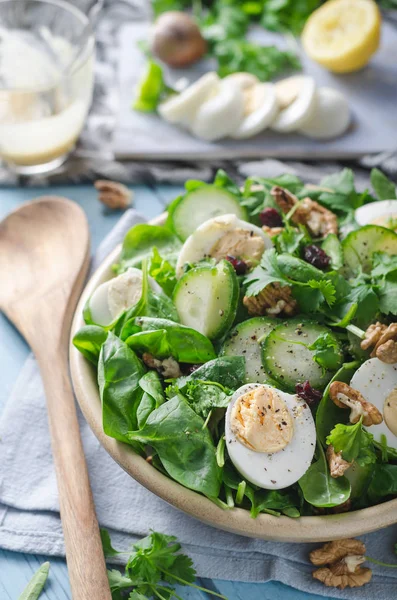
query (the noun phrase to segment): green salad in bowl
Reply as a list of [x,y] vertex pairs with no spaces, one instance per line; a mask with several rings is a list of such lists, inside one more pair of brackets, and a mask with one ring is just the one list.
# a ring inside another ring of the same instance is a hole
[[347,512],[374,506],[397,497],[397,322],[397,234],[393,229],[397,208],[394,185],[375,169],[370,177],[377,196],[355,190],[353,173],[346,169],[314,185],[306,185],[298,178],[289,174],[270,179],[250,177],[240,189],[222,170],[211,184],[188,180],[185,193],[171,203],[162,224],[137,224],[126,235],[111,278],[107,278],[91,292],[83,311],[85,325],[74,334],[73,344],[94,366],[101,400],[103,432],[143,458],[154,468],[179,484],[204,496],[222,509],[242,508],[255,518],[261,513],[292,518]]

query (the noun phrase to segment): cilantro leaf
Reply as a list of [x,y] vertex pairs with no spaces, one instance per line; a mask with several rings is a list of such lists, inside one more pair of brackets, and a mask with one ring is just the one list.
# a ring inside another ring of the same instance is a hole
[[372,256],[373,264],[373,268],[371,272],[371,278],[375,279],[383,277],[397,270],[397,255],[391,255],[385,252],[375,252]]
[[305,244],[309,244],[311,242],[311,238],[302,226],[298,229],[291,227],[288,222],[283,230],[283,231],[274,238],[274,242],[278,251],[281,253],[287,253],[292,255],[300,253],[301,246]]
[[334,286],[332,282],[327,279],[321,280],[308,280],[307,285],[312,289],[318,289],[327,304],[331,306],[335,303],[336,295],[336,291]]
[[245,293],[249,296],[253,296],[258,295],[268,284],[277,282],[284,286],[286,285],[290,285],[290,283],[285,277],[278,265],[276,250],[273,248],[266,250],[262,256],[261,263],[245,278],[244,282],[249,284]]
[[128,588],[131,588],[133,584],[130,578],[123,575],[120,571],[116,569],[112,569],[107,571],[110,589],[111,589],[112,593],[115,591]]
[[306,347],[313,352],[313,359],[324,369],[332,371],[336,371],[339,367],[341,363],[341,353],[339,345],[334,336],[327,332],[326,332],[319,335],[317,339],[310,345]]
[[194,411],[205,419],[213,408],[227,408],[230,402],[231,396],[233,392],[218,383],[214,382],[199,380],[193,380],[188,382],[185,394]]
[[362,428],[362,418],[356,424],[352,425],[337,424],[327,437],[326,441],[328,445],[332,445],[336,453],[342,451],[342,457],[349,462],[356,461],[361,467],[376,462],[376,456],[373,443],[373,436]]
[[182,554],[178,554],[173,564],[169,574],[164,576],[164,580],[171,583],[175,583],[175,581],[181,582],[183,579],[184,585],[194,583],[196,576],[196,572],[193,566],[191,558],[186,555]]
[[175,561],[175,553],[180,549],[180,545],[174,536],[170,536],[156,532],[151,532],[150,535],[133,545],[134,552],[130,556],[126,567],[126,571],[134,583],[137,584],[142,582],[155,583],[162,579],[162,572],[169,569]]
[[376,168],[373,168],[371,171],[370,178],[371,184],[379,200],[383,200],[396,199],[396,184],[385,176],[383,172]]
[[393,272],[386,276],[385,280],[381,286],[378,290],[379,302],[379,307],[382,313],[386,314],[390,314],[397,315],[397,272]]
[[101,527],[100,532],[101,540],[105,557],[110,557],[115,556],[120,554],[122,553],[116,550],[112,547],[112,546],[109,532],[105,529]]
[[128,600],[149,600],[148,596],[141,594],[141,593],[134,590],[135,591],[132,591],[128,597]]

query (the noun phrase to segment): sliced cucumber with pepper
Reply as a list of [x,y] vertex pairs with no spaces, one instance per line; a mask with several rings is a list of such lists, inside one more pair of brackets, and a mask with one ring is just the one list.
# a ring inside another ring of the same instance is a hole
[[179,197],[172,202],[168,210],[168,223],[180,239],[184,241],[203,223],[208,220],[215,217],[226,214],[234,214],[239,218],[245,220],[247,215],[244,207],[242,207],[237,196],[229,192],[214,185],[204,185]]
[[227,356],[243,356],[246,360],[246,383],[254,382],[259,383],[263,383],[267,377],[262,360],[261,344],[265,338],[280,322],[275,319],[264,317],[256,317],[247,320],[237,325],[229,334],[222,347],[220,354]]
[[397,254],[397,234],[393,231],[384,227],[376,225],[367,225],[357,230],[352,232],[343,240],[342,244],[345,266],[349,274],[357,272],[361,266],[364,272],[370,272],[372,264],[372,255],[376,252],[384,252],[391,255]]
[[198,331],[211,339],[219,339],[226,334],[233,323],[237,309],[239,294],[239,286],[236,274],[230,263],[222,259],[216,266],[198,266],[185,273],[178,282],[174,291],[173,300],[179,315],[181,323]]
[[[339,343],[330,329],[316,322],[294,319],[283,323],[278,326],[265,338],[262,349],[262,357],[264,368],[271,378],[290,391],[294,392],[296,383],[303,382],[308,380],[313,388],[323,389],[332,377],[332,372],[326,370],[314,360],[314,352],[306,347],[314,343],[321,334],[328,333],[339,347]],[[340,361],[342,365],[343,356],[340,352]]]

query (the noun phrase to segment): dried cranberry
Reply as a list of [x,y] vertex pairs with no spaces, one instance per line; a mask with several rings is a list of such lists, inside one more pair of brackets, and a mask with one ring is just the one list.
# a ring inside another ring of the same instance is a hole
[[260,222],[263,226],[267,226],[271,228],[278,227],[282,227],[283,223],[281,216],[276,209],[271,207],[266,207],[259,215]]
[[242,260],[233,256],[227,254],[226,259],[232,265],[235,270],[237,275],[243,275],[247,272],[248,268],[248,265]]
[[308,405],[313,405],[317,403],[321,400],[322,396],[322,392],[313,388],[308,380],[302,383],[297,383],[295,387],[296,394],[305,401],[306,401]]
[[317,246],[313,244],[306,246],[303,250],[303,259],[310,264],[317,268],[322,269],[326,269],[329,265],[330,261],[330,257],[326,254],[324,250]]

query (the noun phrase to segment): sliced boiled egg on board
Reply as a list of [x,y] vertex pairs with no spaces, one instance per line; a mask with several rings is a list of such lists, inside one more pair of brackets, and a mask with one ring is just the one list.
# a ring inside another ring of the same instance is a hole
[[350,122],[350,109],[346,97],[339,91],[335,89],[327,87],[317,89],[315,107],[314,112],[308,121],[300,128],[299,132],[309,137],[315,139],[331,139],[341,135],[348,129]]
[[243,91],[244,97],[244,118],[238,127],[231,136],[236,139],[243,139],[251,137],[261,132],[270,126],[274,120],[278,112],[278,104],[275,86],[270,83],[260,83],[249,87]]
[[314,79],[311,77],[302,75],[292,77],[275,84],[278,101],[281,109],[271,125],[272,129],[281,133],[295,131],[299,129],[307,123],[314,113],[316,102],[316,87]]
[[[116,277],[99,285],[90,298],[84,310],[84,318],[88,322],[107,327],[116,321],[119,316],[128,309],[133,306],[140,300],[142,292],[142,284],[143,278],[142,271],[136,268],[129,268],[127,271]],[[152,291],[159,294],[162,290],[155,280],[150,277],[148,279]]]
[[377,358],[373,358],[364,362],[355,373],[351,379],[350,386],[360,392],[366,400],[375,406],[381,413],[383,417],[383,421],[379,424],[366,428],[374,437],[375,441],[382,442],[382,436],[386,436],[387,446],[397,450],[397,364],[388,364],[384,363]]
[[289,394],[267,385],[254,383],[242,386],[233,395],[226,413],[225,436],[228,454],[235,467],[246,480],[264,489],[283,489],[293,484],[301,478],[310,466],[314,455],[316,440],[316,432],[313,417],[307,403],[295,395]]
[[395,230],[397,229],[397,200],[384,200],[382,201],[374,202],[362,206],[355,211],[355,219],[359,225],[375,224]]
[[188,87],[184,89],[181,93],[174,96],[159,105],[158,110],[161,117],[169,123],[178,124],[186,127],[191,125],[197,111],[210,94],[217,90],[219,85],[219,76],[214,72],[209,72],[204,75],[194,83]]
[[238,72],[230,74],[223,79],[224,82],[228,82],[237,85],[243,91],[248,89],[255,85],[260,83],[260,80],[254,75],[250,73],[244,72]]
[[176,267],[176,274],[179,279],[183,274],[185,264],[195,264],[206,258],[213,258],[218,261],[230,255],[252,264],[259,262],[264,251],[272,246],[271,238],[258,227],[240,219],[235,214],[226,214],[207,220],[198,227],[195,232],[188,237],[180,251]]
[[239,128],[244,116],[244,96],[240,87],[229,82],[225,81],[221,81],[219,85],[201,105],[198,109],[196,113],[190,128],[191,132],[198,138],[208,141],[215,141],[231,135]]

